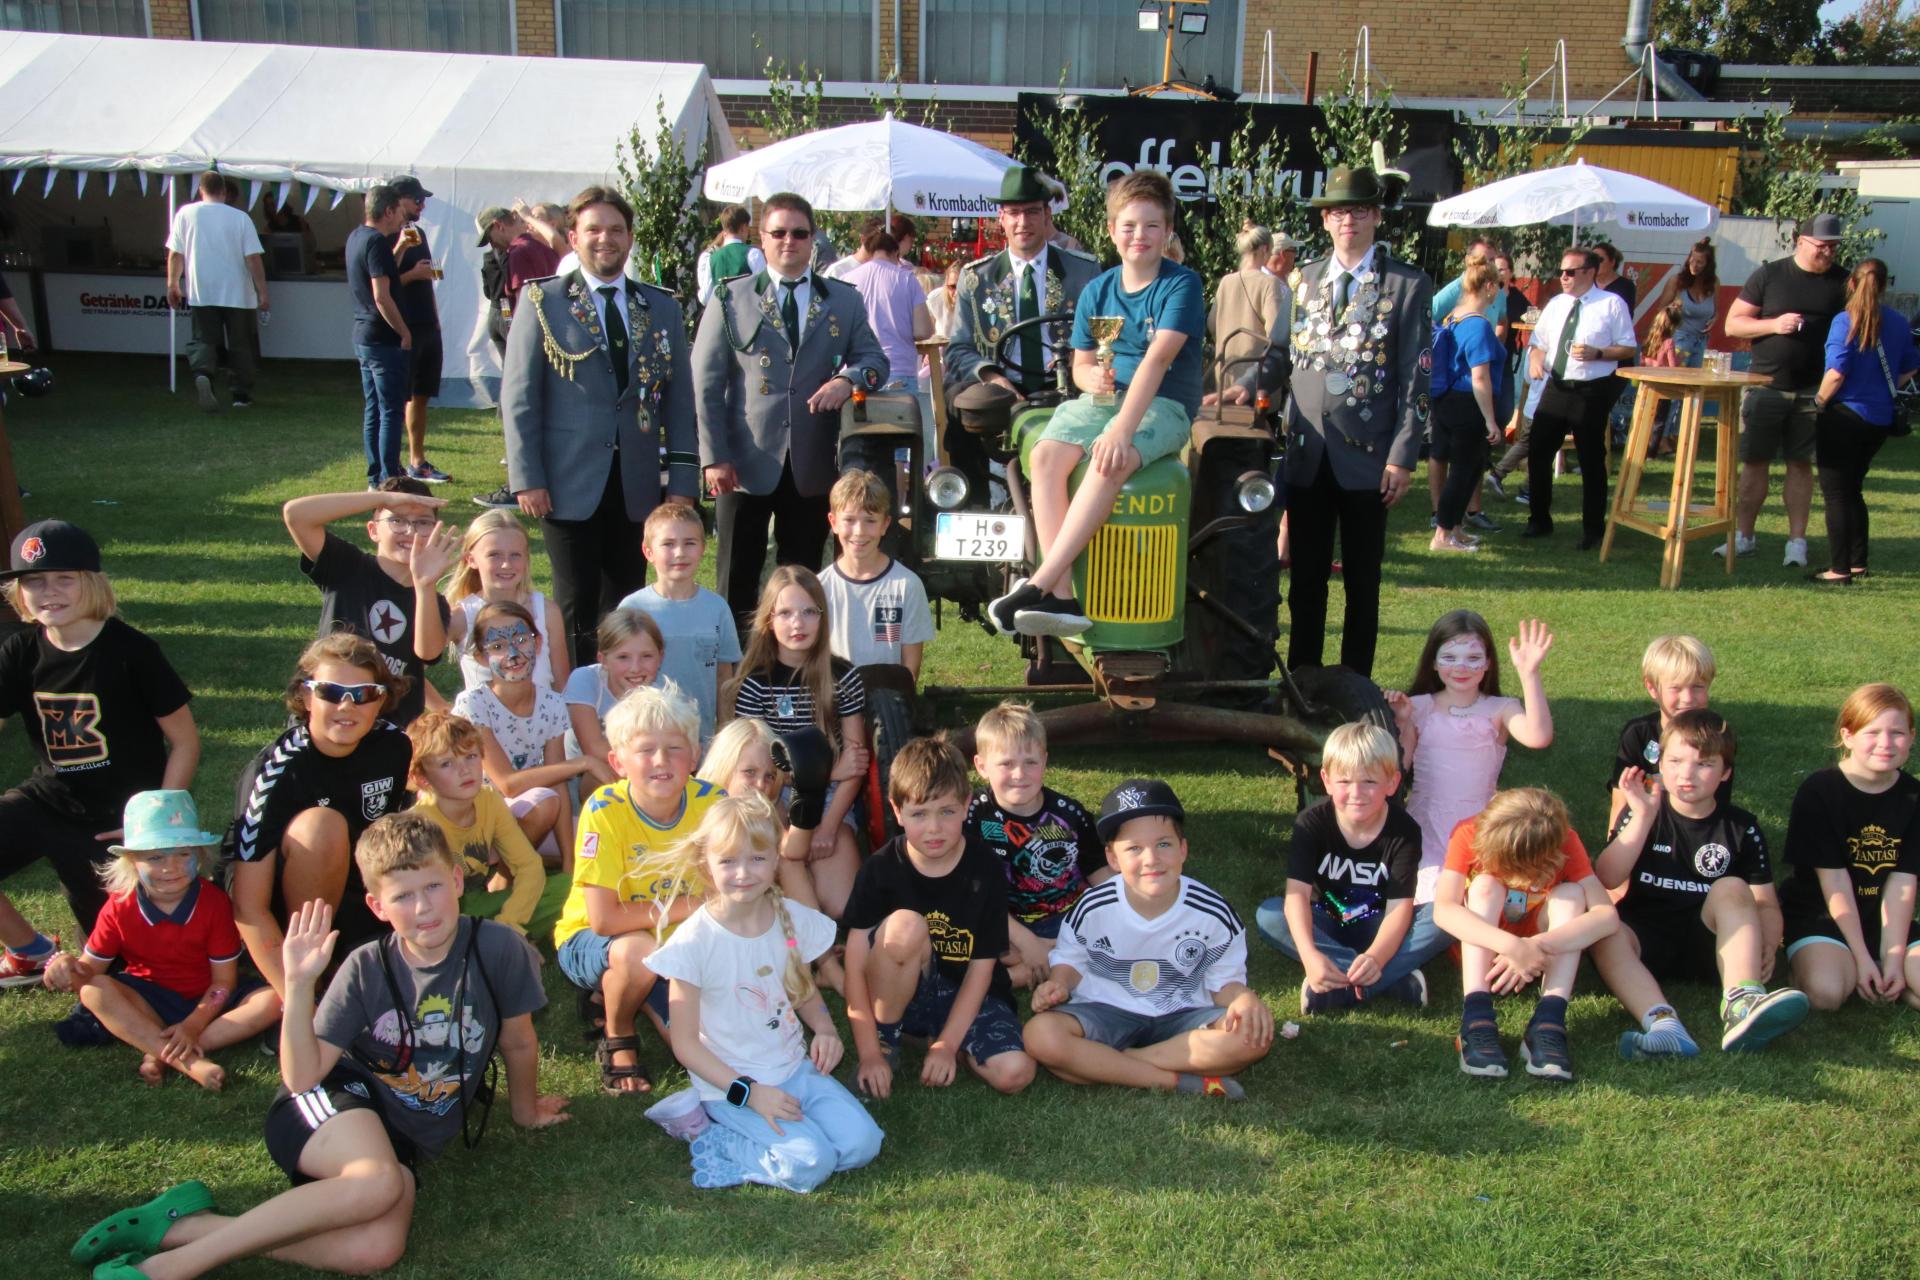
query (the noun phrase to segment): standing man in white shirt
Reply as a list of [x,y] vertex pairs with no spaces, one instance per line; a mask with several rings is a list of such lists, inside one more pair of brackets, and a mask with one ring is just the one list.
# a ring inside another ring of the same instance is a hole
[[250,216],[228,201],[228,180],[218,172],[208,171],[199,178],[199,199],[176,211],[167,240],[167,297],[172,308],[191,307],[191,330],[186,352],[201,408],[210,413],[220,408],[213,386],[223,348],[229,369],[232,407],[251,407],[259,352],[258,324],[269,307],[263,247]]
[[1612,376],[1619,362],[1633,358],[1638,348],[1630,310],[1619,296],[1595,285],[1600,256],[1591,250],[1571,246],[1562,256],[1558,275],[1563,292],[1548,302],[1538,320],[1529,353],[1530,377],[1547,379],[1532,426],[1529,466],[1530,516],[1522,538],[1550,535],[1554,460],[1570,431],[1574,439],[1581,469],[1583,534],[1578,550],[1598,548],[1605,530],[1608,477],[1605,438],[1608,415],[1619,388]]

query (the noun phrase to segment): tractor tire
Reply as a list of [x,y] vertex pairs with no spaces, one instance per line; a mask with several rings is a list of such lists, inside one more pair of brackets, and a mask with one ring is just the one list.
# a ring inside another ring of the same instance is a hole
[[[1380,687],[1369,678],[1344,665],[1295,669],[1291,674],[1303,697],[1315,705],[1316,713],[1310,716],[1302,709],[1294,709],[1301,719],[1329,732],[1345,723],[1362,722],[1381,727],[1398,742],[1397,723]],[[1301,804],[1324,794],[1317,773],[1313,772],[1301,785]],[[1402,773],[1406,772],[1406,760],[1402,759]]]
[[868,833],[870,848],[875,849],[900,831],[888,798],[892,762],[898,753],[915,735],[911,704],[903,694],[894,689],[874,688],[868,690],[866,712],[871,760],[868,777]]

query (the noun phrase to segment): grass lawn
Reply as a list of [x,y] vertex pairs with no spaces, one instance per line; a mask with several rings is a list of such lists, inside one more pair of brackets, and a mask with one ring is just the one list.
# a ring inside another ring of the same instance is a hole
[[[428,1167],[408,1257],[392,1274],[411,1277],[1117,1276],[1912,1275],[1920,1129],[1913,1095],[1920,1016],[1855,1005],[1813,1021],[1762,1057],[1627,1066],[1613,1052],[1627,1017],[1587,973],[1569,1014],[1579,1084],[1469,1081],[1453,1062],[1459,979],[1439,963],[1429,1012],[1395,1006],[1313,1021],[1244,1079],[1252,1100],[1239,1106],[1040,1083],[1007,1101],[970,1078],[943,1092],[904,1084],[873,1112],[889,1135],[880,1160],[804,1199],[767,1189],[698,1193],[688,1185],[686,1151],[641,1118],[639,1103],[600,1096],[563,978],[548,965],[542,1083],[574,1097],[572,1124],[524,1135],[499,1111],[483,1148]],[[1871,476],[1876,577],[1844,592],[1816,591],[1779,564],[1785,523],[1776,500],[1761,523],[1761,550],[1728,579],[1698,546],[1687,590],[1658,592],[1658,545],[1625,533],[1610,565],[1576,552],[1577,480],[1562,482],[1562,533],[1545,545],[1517,541],[1518,507],[1489,501],[1506,526],[1478,556],[1429,556],[1420,494],[1395,513],[1378,677],[1403,686],[1430,623],[1449,608],[1478,608],[1504,637],[1521,617],[1545,617],[1558,636],[1544,673],[1559,735],[1546,752],[1513,751],[1503,781],[1555,787],[1598,853],[1605,778],[1620,722],[1647,709],[1637,658],[1652,635],[1681,628],[1707,639],[1721,662],[1714,700],[1742,733],[1738,795],[1778,845],[1799,778],[1827,761],[1831,719],[1848,689],[1871,678],[1917,686],[1912,631],[1920,602],[1920,449],[1897,441]],[[164,393],[160,360],[64,356],[54,397],[7,406],[29,516],[74,519],[99,537],[128,621],[156,636],[191,686],[206,748],[195,791],[210,822],[229,814],[237,771],[283,720],[276,698],[318,612],[277,512],[289,496],[362,485],[356,376],[344,364],[270,363],[256,409],[209,418]],[[13,1276],[76,1275],[65,1250],[92,1220],[187,1177],[204,1178],[227,1208],[246,1208],[285,1186],[258,1138],[277,1069],[248,1046],[225,1052],[229,1088],[211,1096],[176,1078],[156,1093],[139,1085],[132,1050],[66,1051],[49,1033],[67,999],[34,989],[0,997],[0,1190]],[[1191,808],[1192,873],[1227,894],[1249,922],[1259,900],[1280,891],[1295,788],[1256,751],[1143,744],[1057,752],[1049,782],[1092,802],[1124,775],[1161,772]],[[429,455],[453,475],[454,520],[477,513],[466,499],[499,483],[500,436],[490,413],[435,413]],[[1012,647],[949,619],[926,664],[932,683],[1007,683],[1019,678]],[[1254,939],[1252,977],[1280,1017],[1296,1017],[1300,971]],[[44,865],[4,885],[32,917],[71,936],[74,926]],[[1683,1017],[1709,1043],[1715,993],[1677,992]],[[0,734],[0,779],[19,779],[30,765],[17,727]],[[1500,1014],[1511,1047],[1531,1005],[1508,1000]],[[650,1058],[664,1086],[678,1078],[657,1043]],[[222,1274],[277,1275],[288,1269],[256,1261]]]

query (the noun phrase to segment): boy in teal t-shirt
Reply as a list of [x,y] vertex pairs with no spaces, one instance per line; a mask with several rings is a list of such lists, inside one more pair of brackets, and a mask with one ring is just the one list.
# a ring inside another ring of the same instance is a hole
[[[1117,403],[1101,405],[1086,395],[1060,405],[1032,449],[1028,465],[1035,523],[1043,555],[1035,572],[989,606],[989,615],[1001,633],[1068,637],[1085,632],[1092,623],[1071,593],[1072,564],[1105,521],[1120,488],[1136,470],[1185,446],[1200,402],[1206,312],[1201,280],[1192,270],[1164,258],[1174,207],[1172,188],[1165,175],[1141,169],[1114,183],[1107,196],[1108,230],[1122,262],[1088,283],[1075,306],[1073,379],[1081,392],[1113,394]],[[1089,320],[1097,316],[1122,318],[1111,370],[1099,364]],[[1084,458],[1089,465],[1077,491],[1070,491],[1070,477]]]

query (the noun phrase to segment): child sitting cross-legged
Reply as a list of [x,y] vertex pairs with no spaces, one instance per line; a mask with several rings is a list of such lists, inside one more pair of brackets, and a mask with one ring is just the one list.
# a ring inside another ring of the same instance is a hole
[[[835,923],[810,907],[787,901],[777,888],[779,823],[764,796],[750,792],[717,800],[690,836],[642,863],[641,875],[670,882],[670,898],[693,892],[702,902],[649,958],[650,967],[670,981],[670,1035],[676,1057],[688,1071],[708,1125],[696,1123],[691,1138],[694,1184],[705,1189],[753,1182],[806,1193],[835,1173],[864,1166],[877,1155],[884,1134],[853,1095],[831,1075],[845,1051],[809,965],[826,954],[835,940]],[[810,1050],[803,1040],[802,1023],[814,1033]]]
[[1090,885],[1101,883],[1113,875],[1090,814],[1079,802],[1043,784],[1048,755],[1044,725],[1029,705],[1005,701],[986,713],[975,728],[974,768],[989,784],[974,791],[967,812],[967,833],[997,854],[1006,867],[1010,947],[1004,959],[1015,987],[1032,987],[1049,971],[1049,955],[1063,919]]
[[919,1078],[927,1086],[951,1085],[962,1053],[970,1069],[1002,1093],[1020,1093],[1034,1078],[1034,1061],[1024,1050],[1007,975],[999,960],[1007,949],[1006,875],[993,855],[964,837],[969,779],[958,751],[941,739],[916,739],[903,746],[891,766],[888,794],[903,832],[874,852],[859,869],[842,918],[849,931],[845,962],[847,1011],[858,1055],[857,1083],[870,1096],[884,1098],[890,1094],[902,1033],[931,1038]]
[[1267,1056],[1274,1031],[1271,1011],[1246,982],[1245,927],[1223,897],[1181,873],[1187,857],[1184,808],[1165,781],[1136,779],[1123,783],[1106,797],[1096,826],[1119,877],[1088,891],[1070,913],[1052,955],[1052,974],[1033,993],[1027,1043],[1036,1058],[1068,1083],[1104,1083],[1241,1099],[1245,1091],[1233,1076]]
[[1753,815],[1717,799],[1717,791],[1732,769],[1736,743],[1733,731],[1717,713],[1702,708],[1675,715],[1661,732],[1658,781],[1650,781],[1640,769],[1627,769],[1619,781],[1628,803],[1596,865],[1599,877],[1609,888],[1625,886],[1617,905],[1621,928],[1594,946],[1594,963],[1611,990],[1644,1029],[1623,1033],[1619,1046],[1622,1057],[1695,1056],[1699,1050],[1661,989],[1661,980],[1717,981],[1722,991],[1722,1051],[1757,1050],[1804,1020],[1809,1003],[1803,992],[1789,988],[1769,992],[1763,984],[1771,974],[1784,927],[1767,848]]
[[1412,933],[1415,885],[1421,858],[1421,828],[1394,797],[1401,779],[1394,736],[1378,726],[1355,722],[1335,729],[1324,744],[1321,776],[1329,796],[1303,809],[1296,818],[1289,855],[1286,896],[1261,903],[1255,919],[1263,937],[1306,969],[1300,995],[1303,1015],[1351,1007],[1358,1001],[1390,995],[1422,1008],[1427,1002],[1427,985],[1421,966],[1449,944],[1435,929]]
[[[224,1071],[206,1054],[260,1034],[280,1016],[280,1003],[272,989],[256,977],[237,977],[242,947],[228,895],[207,877],[220,836],[202,830],[191,794],[183,789],[136,792],[125,807],[122,842],[109,847],[116,858],[103,869],[102,878],[110,894],[81,955],[57,954],[47,966],[44,982],[50,989],[75,992],[93,1019],[68,1019],[55,1027],[63,1042],[110,1044],[115,1037],[143,1052],[139,1075],[150,1085],[160,1085],[168,1066],[214,1091],[225,1084]],[[115,961],[125,961],[122,970],[109,971]]]
[[[1003,634],[1070,636],[1086,632],[1092,622],[1072,593],[1073,563],[1106,521],[1123,483],[1142,467],[1184,448],[1202,395],[1202,346],[1208,324],[1202,282],[1196,272],[1165,256],[1176,202],[1167,176],[1142,167],[1113,183],[1106,194],[1108,229],[1121,263],[1088,282],[1074,308],[1072,377],[1079,390],[1120,398],[1102,405],[1084,396],[1061,405],[1033,447],[1030,458],[1033,513],[1042,558],[1031,579],[1017,579],[1008,593],[989,604],[989,617]],[[1110,369],[1098,362],[1090,318],[1121,318]],[[1083,459],[1089,464],[1077,490],[1070,493],[1071,476]]]
[[644,859],[690,833],[721,793],[719,788],[692,776],[700,722],[693,702],[676,690],[642,687],[630,693],[607,715],[606,732],[619,782],[596,789],[586,802],[580,820],[571,885],[554,934],[558,967],[588,999],[598,992],[604,1007],[605,1035],[596,1050],[603,1090],[620,1096],[651,1091],[651,1075],[640,1059],[635,1020],[644,1003],[660,1021],[667,1017],[666,992],[645,960],[658,944],[662,923],[675,926],[699,903],[684,895],[667,902],[667,882],[636,873]]
[[538,1129],[567,1119],[565,1098],[538,1093],[539,1049],[531,1015],[546,1003],[532,948],[510,930],[461,917],[457,909],[461,869],[436,825],[416,813],[380,818],[361,838],[353,852],[373,911],[394,933],[350,952],[316,1007],[314,989],[337,944],[330,905],[316,898],[296,908],[286,930],[281,965],[287,985],[278,1059],[283,1086],[267,1112],[267,1151],[294,1186],[235,1218],[216,1213],[211,1191],[193,1180],[95,1224],[72,1248],[73,1260],[94,1267],[95,1280],[186,1280],[238,1259],[260,1256],[317,1270],[366,1274],[394,1266],[405,1253],[417,1187],[412,1167],[460,1137],[477,1146],[493,1099],[487,1067],[497,1050],[506,1061],[509,1111],[517,1126]]
[[1460,941],[1464,998],[1461,1031],[1455,1041],[1463,1073],[1498,1078],[1507,1076],[1507,1060],[1498,1040],[1493,1008],[1494,995],[1516,993],[1538,982],[1543,990],[1521,1044],[1527,1071],[1532,1075],[1568,1082],[1573,1076],[1564,1020],[1582,952],[1618,929],[1617,913],[1571,823],[1565,805],[1548,791],[1522,787],[1497,793],[1479,816],[1460,823],[1453,832],[1437,887],[1435,918],[1440,928]]
[[494,918],[525,936],[548,879],[545,868],[529,837],[500,794],[484,785],[481,732],[475,725],[459,716],[429,710],[406,730],[414,748],[408,783],[417,795],[413,809],[437,823],[474,885],[484,885],[488,892],[508,891]]

